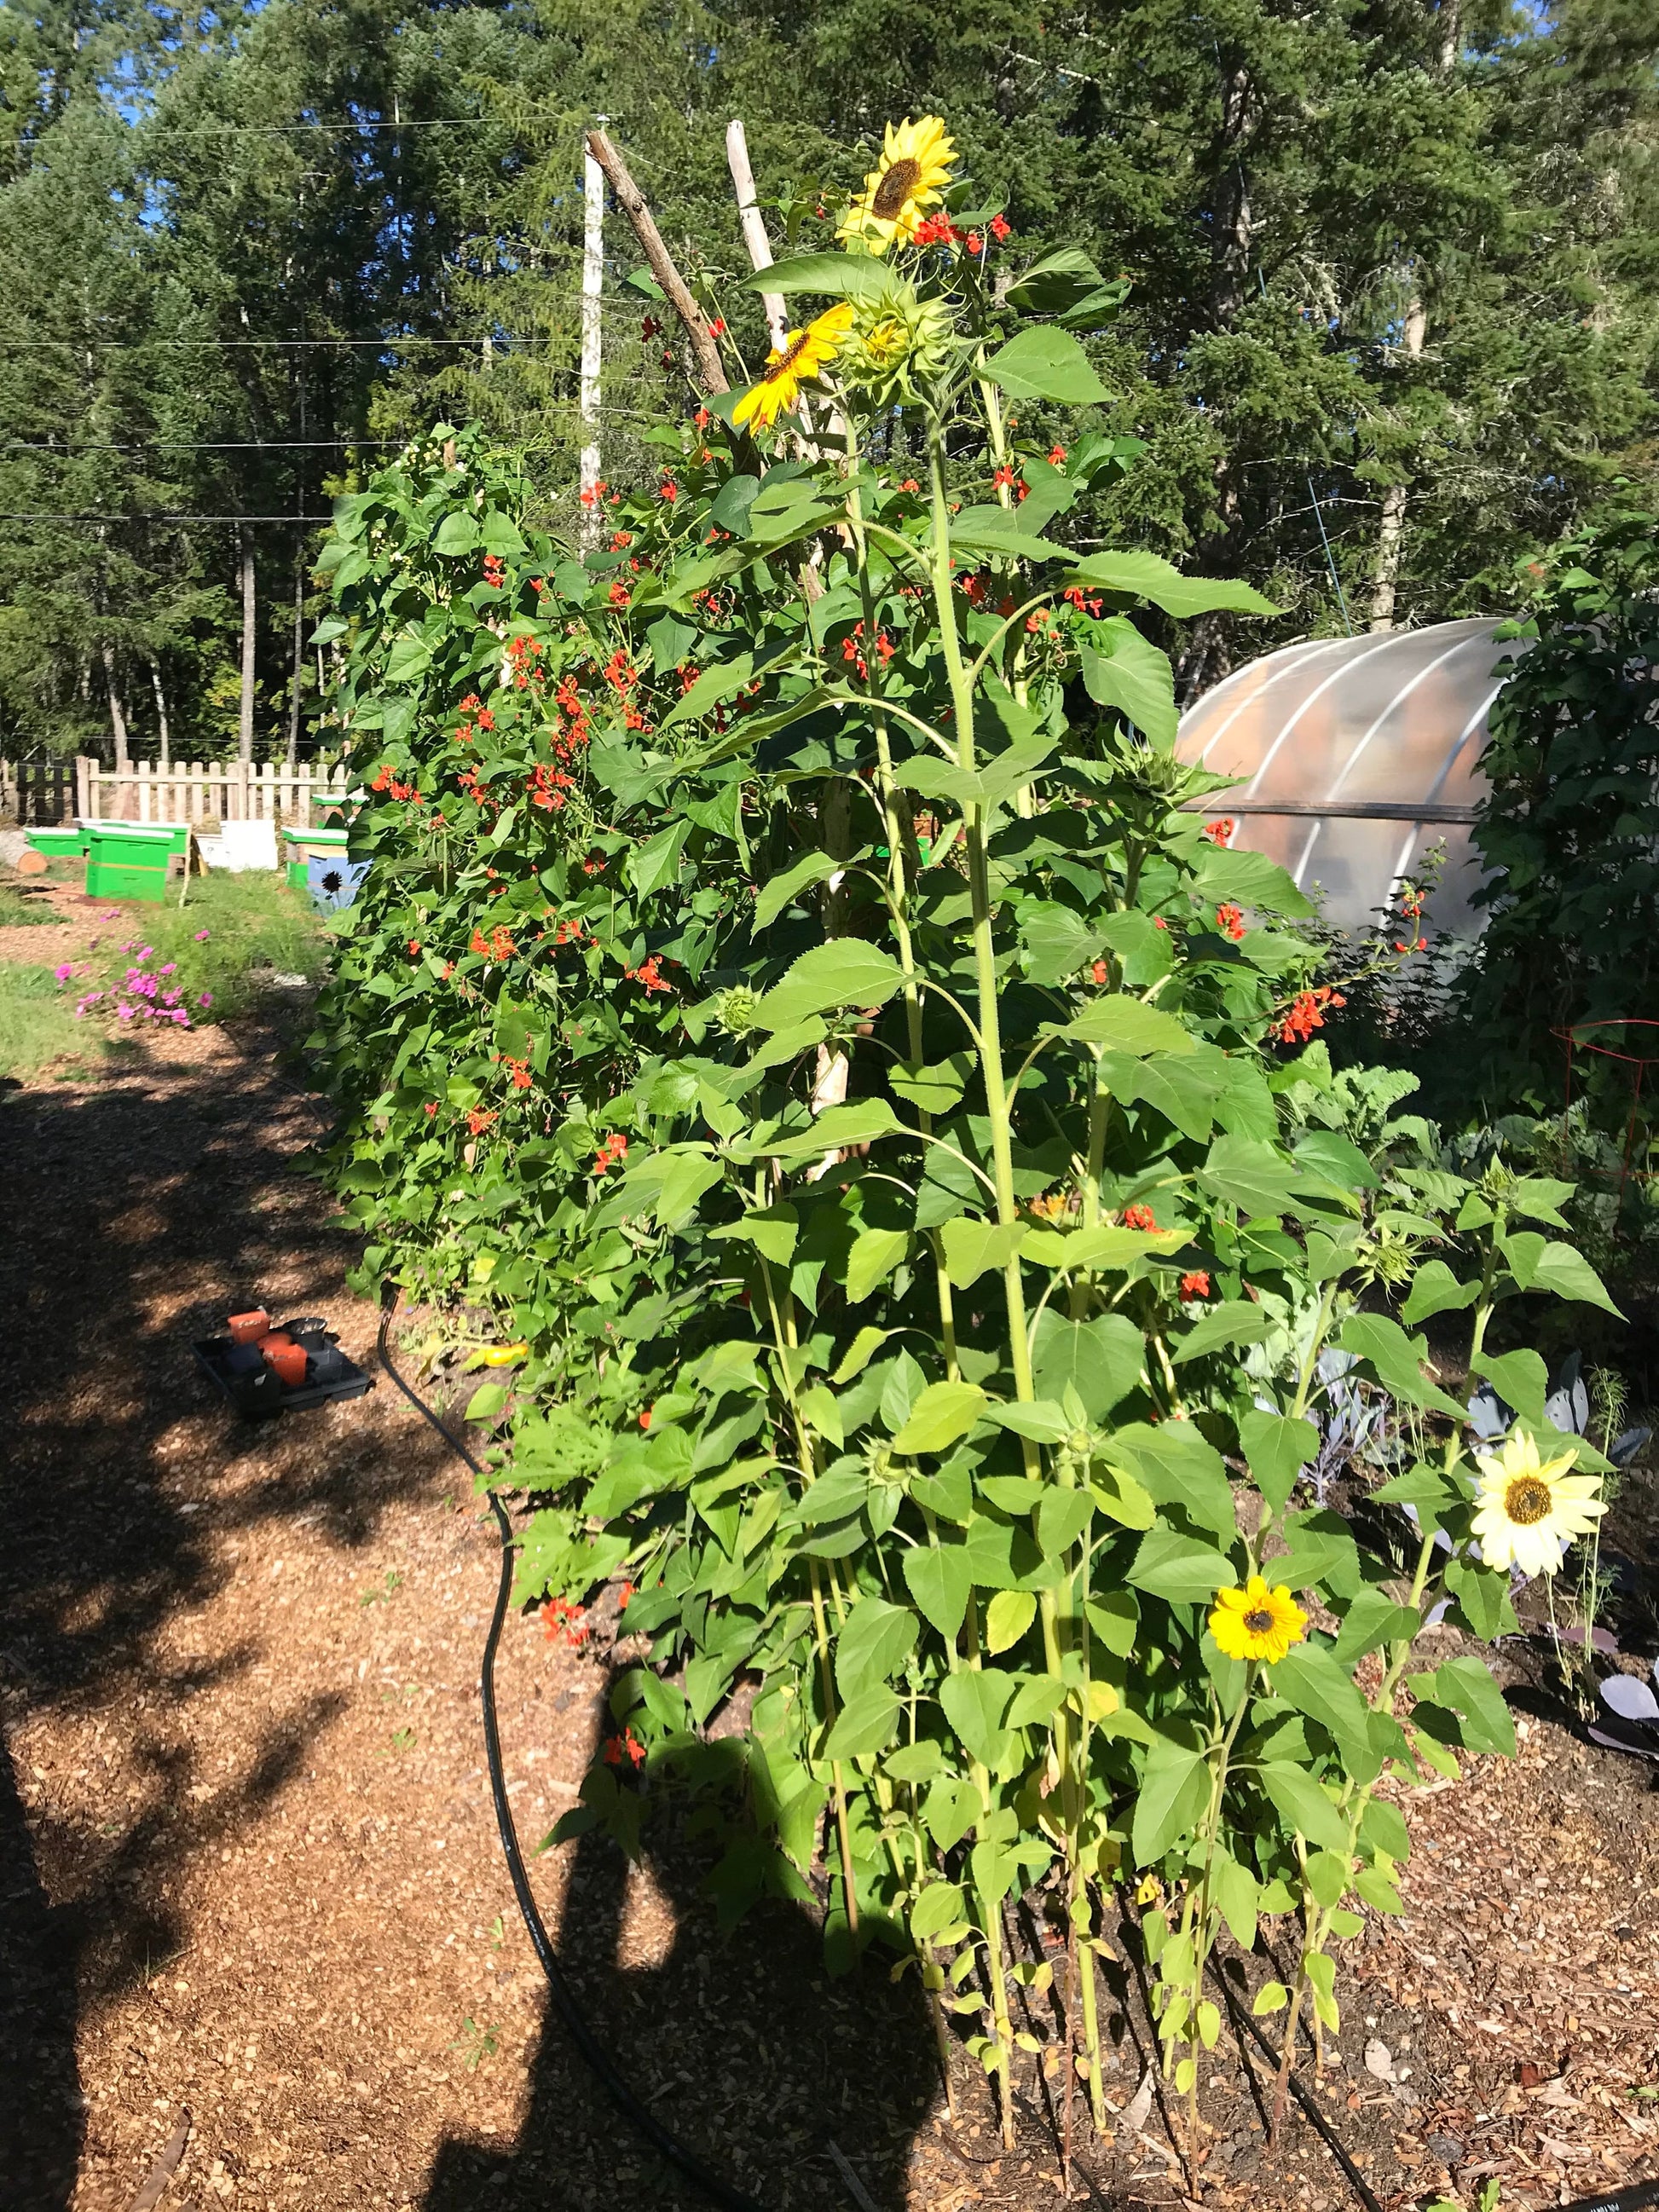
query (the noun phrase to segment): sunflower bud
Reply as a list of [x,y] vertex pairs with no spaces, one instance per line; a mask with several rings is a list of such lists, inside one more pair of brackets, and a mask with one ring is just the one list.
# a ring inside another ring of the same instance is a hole
[[948,310],[941,301],[922,301],[907,289],[896,287],[890,293],[855,303],[853,322],[836,363],[838,377],[846,388],[866,397],[878,409],[915,402],[921,397],[919,386],[939,379],[949,364],[955,332]]
[[714,1010],[716,1024],[726,1035],[732,1037],[742,1036],[754,1029],[760,1003],[759,994],[748,987],[736,986],[718,994],[715,998]]

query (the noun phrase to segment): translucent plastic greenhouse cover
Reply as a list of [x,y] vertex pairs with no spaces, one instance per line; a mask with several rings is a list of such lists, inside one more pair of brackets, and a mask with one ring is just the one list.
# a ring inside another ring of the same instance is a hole
[[1367,927],[1401,878],[1417,874],[1429,849],[1443,840],[1447,858],[1427,917],[1438,929],[1472,937],[1481,923],[1469,899],[1482,878],[1468,833],[1474,806],[1486,786],[1475,764],[1486,742],[1488,713],[1507,672],[1499,667],[1525,650],[1527,641],[1496,643],[1499,618],[1475,618],[1407,630],[1297,642],[1233,672],[1182,717],[1176,744],[1181,758],[1248,781],[1209,802],[1216,816],[1234,818],[1233,845],[1264,851],[1287,868],[1301,888],[1322,887],[1324,917],[1348,930]]

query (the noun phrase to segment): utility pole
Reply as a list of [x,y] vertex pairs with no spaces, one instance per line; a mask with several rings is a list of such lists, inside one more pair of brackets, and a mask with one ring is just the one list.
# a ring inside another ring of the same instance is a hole
[[[595,493],[600,470],[599,415],[602,328],[601,303],[604,264],[605,173],[590,148],[585,154],[585,230],[582,282],[580,384],[580,401],[583,440],[580,459],[580,486],[585,503],[582,510],[581,533],[585,544],[597,544],[601,515]],[[608,116],[597,118],[601,129]]]

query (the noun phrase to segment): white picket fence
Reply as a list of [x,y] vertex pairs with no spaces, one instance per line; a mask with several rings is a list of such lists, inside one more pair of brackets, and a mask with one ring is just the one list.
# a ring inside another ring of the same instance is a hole
[[120,774],[93,757],[78,757],[76,763],[76,812],[80,817],[156,822],[185,822],[268,820],[302,828],[319,827],[323,809],[343,802],[352,787],[349,774],[342,763],[307,763],[291,770],[271,763],[256,765],[231,762],[178,763],[166,768],[141,762]]

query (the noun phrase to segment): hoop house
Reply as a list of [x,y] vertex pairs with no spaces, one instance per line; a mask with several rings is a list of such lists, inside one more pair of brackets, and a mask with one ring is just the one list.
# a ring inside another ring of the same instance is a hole
[[1501,686],[1500,663],[1526,649],[1526,641],[1497,644],[1497,619],[1481,617],[1384,634],[1300,641],[1235,671],[1182,717],[1176,744],[1181,758],[1248,781],[1209,802],[1216,814],[1234,818],[1231,843],[1263,851],[1287,868],[1301,888],[1322,887],[1325,918],[1351,931],[1368,927],[1401,878],[1418,871],[1428,849],[1443,839],[1447,860],[1428,914],[1435,927],[1466,937],[1478,934],[1481,920],[1469,901],[1481,878],[1469,830],[1485,782],[1475,764],[1486,742],[1487,715]]

